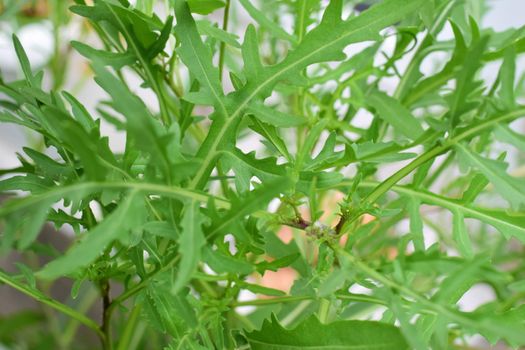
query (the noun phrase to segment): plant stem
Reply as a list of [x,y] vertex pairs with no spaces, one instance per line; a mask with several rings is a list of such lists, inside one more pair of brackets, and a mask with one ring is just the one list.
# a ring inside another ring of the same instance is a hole
[[133,308],[128,318],[124,329],[120,337],[119,344],[118,342],[117,350],[128,350],[132,339],[134,334],[135,328],[138,324],[139,318],[141,311],[141,306],[136,304]]
[[[495,125],[500,122],[512,120],[525,115],[525,108],[522,107],[511,112],[499,116],[484,120],[474,126],[463,129],[457,134],[420,155],[407,165],[376,186],[362,201],[361,210],[347,222],[351,223],[359,219],[364,212],[363,210],[374,204],[382,195],[388,191],[402,179],[408,175],[414,170],[426,162],[444,153],[460,142],[472,136],[478,135],[485,129]],[[347,224],[346,219],[343,215],[340,220],[344,220],[343,224]]]
[[0,272],[0,281],[16,289],[26,295],[42,303],[47,305],[56,310],[77,320],[89,328],[96,332],[99,337],[103,340],[105,336],[103,332],[102,333],[96,322],[84,315],[66,305],[59,302],[43,294],[39,291],[26,286],[20,283],[10,276],[1,271]]
[[108,280],[104,280],[101,285],[101,290],[103,301],[103,318],[101,328],[102,332],[105,334],[104,343],[104,350],[112,350],[111,323],[111,312],[110,305],[111,307],[110,292],[110,285]]
[[320,302],[319,310],[318,315],[319,313],[319,321],[322,323],[327,323],[330,309],[330,300],[323,298]]
[[[224,65],[225,57],[225,53],[226,43],[222,40],[220,44],[219,55],[219,67],[218,65],[219,73],[219,78],[222,82],[223,76]],[[222,30],[226,32],[227,32],[229,19],[230,5],[231,0],[226,0],[226,3],[224,9],[223,21]]]
[[[79,324],[78,320],[73,317],[63,330],[60,339],[60,343],[65,349],[69,349],[71,347],[70,345],[73,340],[78,328]],[[96,288],[90,286],[86,294],[79,303],[76,309],[82,312],[87,312],[89,309],[98,298],[99,294]]]

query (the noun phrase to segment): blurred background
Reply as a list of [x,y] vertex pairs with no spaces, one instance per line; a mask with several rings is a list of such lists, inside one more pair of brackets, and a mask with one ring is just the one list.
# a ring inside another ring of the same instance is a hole
[[[0,70],[2,79],[9,82],[23,76],[12,44],[12,34],[17,34],[27,53],[34,70],[45,70],[44,84],[48,89],[68,91],[77,97],[93,115],[97,116],[96,105],[105,98],[104,93],[91,78],[92,74],[86,60],[73,50],[69,43],[72,39],[88,43],[96,47],[101,47],[86,21],[69,13],[68,8],[73,2],[65,0],[0,0]],[[525,25],[525,0],[487,0],[488,8],[482,18],[482,27],[501,31],[511,28],[518,28]],[[29,145],[36,149],[43,141],[34,135],[14,125],[0,123],[0,169],[16,168],[19,164],[17,153],[23,153],[22,147]],[[0,316],[13,312],[32,304],[31,300],[24,298],[9,288],[0,287]],[[486,286],[480,285],[471,289],[460,301],[460,308],[465,311],[472,310],[493,298],[492,290]],[[149,90],[140,87],[140,81],[135,75],[125,73],[126,79],[135,92],[141,96],[148,106],[155,111],[157,104],[155,98]],[[242,39],[243,30],[252,19],[236,1],[232,0],[231,16],[239,31],[235,33]],[[102,133],[110,138],[110,147],[115,153],[124,149],[125,139],[114,127],[102,120]],[[437,54],[430,59],[426,59],[420,68],[424,72],[436,71],[436,67],[441,67],[447,56]],[[153,10],[147,7],[152,5],[161,13],[165,13],[167,7],[164,0],[152,1],[137,1],[130,1],[144,8],[145,12]],[[488,65],[482,73],[487,81],[491,82],[496,78],[500,62],[495,62]],[[249,150],[256,149],[260,143],[257,137],[250,136],[240,141],[239,147]],[[268,283],[285,288],[292,282],[287,280],[291,276],[273,275]],[[70,285],[57,285],[51,293],[59,298],[61,294],[69,295]],[[63,238],[69,236],[66,231],[63,236],[56,235],[49,227],[41,239]],[[222,20],[222,8],[207,17],[220,25]],[[381,171],[385,177],[403,164],[385,166]],[[518,78],[522,76],[525,70],[525,61],[523,57],[517,63]],[[0,267],[9,269],[15,256],[0,260]],[[448,25],[441,34],[440,39],[453,38],[451,29]],[[385,81],[384,90],[391,91],[395,86],[396,80]],[[385,41],[385,50],[393,49],[394,37]],[[257,7],[264,1],[267,5],[273,0],[251,0]],[[525,131],[523,123],[515,123],[513,127]],[[426,232],[429,241],[435,240],[435,235],[431,232]],[[367,115],[362,115],[362,125],[367,126]],[[473,344],[484,346],[480,339],[473,339]],[[286,28],[287,20],[284,15],[281,20]],[[67,245],[67,240],[60,243],[64,249]],[[410,60],[410,54],[403,59]],[[480,7],[480,14],[485,9]],[[400,66],[403,70],[403,61]],[[0,317],[0,329],[2,325]]]

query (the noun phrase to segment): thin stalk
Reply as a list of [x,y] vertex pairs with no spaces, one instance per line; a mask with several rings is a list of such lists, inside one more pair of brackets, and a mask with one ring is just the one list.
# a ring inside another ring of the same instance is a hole
[[330,308],[330,304],[331,306],[330,300],[323,298],[320,302],[318,315],[319,313],[319,319],[321,323],[327,323],[328,321],[329,314]]
[[[223,76],[224,65],[225,59],[225,53],[226,43],[223,41],[221,41],[219,51],[219,67],[218,65],[219,72],[219,78],[222,82]],[[223,21],[222,30],[226,32],[227,32],[229,19],[230,5],[231,0],[226,0],[225,6],[224,9]]]
[[124,329],[121,336],[116,350],[129,350],[130,346],[133,336],[135,332],[135,329],[138,323],[141,310],[141,305],[136,305],[132,310],[128,318]]
[[102,331],[105,335],[104,340],[105,340],[103,344],[104,350],[112,350],[112,345],[111,322],[111,312],[110,308],[111,304],[110,295],[110,285],[108,280],[104,280],[101,286],[101,290],[103,302],[103,318],[101,328]]
[[432,148],[415,159],[410,163],[392,175],[380,184],[370,193],[363,199],[363,205],[372,205],[380,197],[399,181],[423,164],[427,161],[447,151],[461,141],[475,135],[480,133],[483,130],[500,122],[512,120],[525,114],[525,108],[521,108],[514,111],[494,118],[483,121],[474,126],[463,131],[443,143]]
[[[71,344],[78,329],[79,323],[77,319],[72,318],[68,323],[63,331],[59,342],[64,348],[69,349]],[[79,303],[76,309],[81,312],[87,312],[89,309],[98,298],[99,294],[96,288],[90,287],[86,294]]]
[[0,272],[0,282],[4,283],[32,298],[56,310],[77,320],[84,325],[96,332],[99,337],[103,340],[105,336],[103,332],[100,329],[96,322],[68,306],[57,301],[43,294],[39,291],[31,288],[20,283],[10,276],[1,271]]

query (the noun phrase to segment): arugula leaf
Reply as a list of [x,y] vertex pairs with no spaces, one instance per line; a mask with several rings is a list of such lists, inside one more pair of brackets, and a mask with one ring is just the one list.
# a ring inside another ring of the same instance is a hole
[[421,126],[419,121],[401,104],[395,99],[381,92],[377,91],[369,96],[368,99],[370,104],[378,113],[380,117],[393,126],[394,129],[410,139],[414,140],[420,137],[424,131]]
[[178,293],[187,283],[191,278],[197,267],[200,260],[201,260],[202,248],[205,244],[206,240],[202,229],[203,217],[200,211],[198,202],[191,201],[186,204],[180,225],[181,227],[181,233],[178,241],[179,245],[179,253],[181,257],[176,280],[171,288],[171,293]]
[[261,329],[246,334],[248,341],[253,349],[287,349],[298,346],[305,349],[331,349],[335,348],[350,349],[407,349],[408,345],[396,327],[378,322],[368,321],[339,321],[327,324],[323,324],[313,315],[292,329],[284,329],[273,315],[271,322],[266,319]]
[[525,183],[507,174],[506,169],[507,165],[501,162],[481,157],[477,154],[470,151],[463,145],[457,145],[456,149],[458,153],[467,164],[475,168],[485,175],[489,181],[494,184],[499,193],[516,209],[525,204]]

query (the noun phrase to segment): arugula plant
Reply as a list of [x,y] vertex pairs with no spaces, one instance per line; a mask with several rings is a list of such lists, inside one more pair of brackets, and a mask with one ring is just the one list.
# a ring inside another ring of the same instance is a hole
[[[525,107],[518,102],[523,94],[523,77],[517,77],[516,59],[525,49],[524,28],[499,32],[479,27],[483,1],[429,0],[382,0],[369,7],[352,1],[273,0],[268,2],[176,0],[154,6],[154,1],[96,0],[87,4],[79,0],[69,10],[85,21],[100,40],[96,46],[73,40],[70,45],[90,62],[95,82],[108,94],[95,111],[88,111],[72,93],[43,88],[43,73],[34,71],[17,37],[12,38],[24,78],[15,82],[0,81],[0,121],[25,127],[43,138],[43,147],[24,148],[18,168],[1,170],[0,190],[5,194],[25,194],[6,200],[0,209],[2,253],[20,252],[25,259],[10,273],[0,271],[0,281],[39,302],[43,311],[5,316],[0,324],[0,342],[13,348],[38,348],[171,349],[465,349],[477,333],[491,343],[503,342],[514,348],[525,344],[525,269],[523,264],[525,235],[524,134],[519,132]],[[65,253],[37,239],[44,223],[74,228],[74,242]],[[459,300],[476,285],[486,285],[495,298],[469,311],[459,307]],[[125,151],[114,153],[101,130],[101,120],[126,133]],[[295,276],[289,292],[262,283],[261,276],[291,270]],[[54,300],[46,292],[60,277],[73,281],[70,299]],[[102,345],[81,340],[80,324],[99,337]],[[435,52],[446,58],[431,71],[422,72],[423,63],[433,59]],[[156,105],[148,108],[141,97],[140,90],[154,93]],[[254,22],[245,26],[234,16],[243,10]],[[99,320],[86,312],[92,304],[103,311]],[[293,233],[288,243],[278,237],[285,228]],[[126,83],[132,74],[142,82],[139,88]],[[495,80],[484,78],[486,70],[498,70]],[[442,40],[444,29],[451,29],[453,36]],[[34,256],[46,258],[47,264],[36,264]]]

